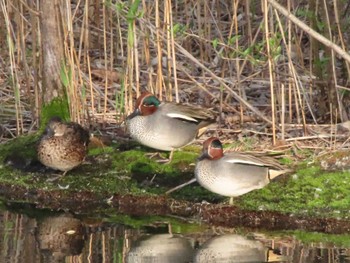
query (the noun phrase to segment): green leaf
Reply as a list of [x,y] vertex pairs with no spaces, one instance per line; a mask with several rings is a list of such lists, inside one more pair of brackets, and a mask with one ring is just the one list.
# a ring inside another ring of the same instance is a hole
[[213,40],[212,43],[212,44],[215,50],[217,48],[218,44],[219,43],[217,38]]

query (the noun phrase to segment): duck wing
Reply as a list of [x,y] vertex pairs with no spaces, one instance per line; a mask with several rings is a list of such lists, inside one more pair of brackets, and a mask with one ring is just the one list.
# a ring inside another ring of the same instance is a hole
[[231,152],[225,154],[225,161],[230,163],[243,164],[256,166],[260,166],[267,167],[273,169],[280,170],[284,170],[285,168],[277,162],[278,161],[273,158],[268,156],[256,156],[252,154],[249,154],[237,152]]
[[90,140],[90,135],[89,131],[84,128],[79,124],[74,122],[71,122],[66,124],[67,126],[64,135],[63,135],[66,139],[74,141],[77,141],[86,145],[88,145],[88,144]]
[[160,106],[164,112],[168,117],[173,118],[181,119],[185,121],[195,122],[198,123],[202,121],[210,121],[214,122],[215,120],[215,115],[213,111],[211,109],[203,108],[199,106],[175,103],[164,103]]

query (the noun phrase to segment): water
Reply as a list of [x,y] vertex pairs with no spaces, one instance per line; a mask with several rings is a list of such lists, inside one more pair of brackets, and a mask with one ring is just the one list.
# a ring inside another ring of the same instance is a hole
[[[350,237],[344,236],[330,236],[299,232],[295,233],[265,233],[243,229],[236,229],[212,228],[207,226],[185,223],[179,220],[154,218],[133,218],[126,216],[93,217],[77,216],[67,213],[54,213],[46,211],[31,209],[21,210],[0,210],[1,225],[0,230],[0,262],[122,262],[135,263],[142,262],[146,263],[216,262],[294,262],[302,263],[319,262],[335,263],[350,262]],[[311,240],[318,237],[318,241],[301,241],[300,237]]]

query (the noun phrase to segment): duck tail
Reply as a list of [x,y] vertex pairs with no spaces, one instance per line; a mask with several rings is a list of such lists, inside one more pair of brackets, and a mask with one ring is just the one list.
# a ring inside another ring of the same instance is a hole
[[269,179],[272,180],[277,177],[283,174],[291,172],[292,170],[287,169],[281,170],[279,170],[269,169]]
[[212,127],[215,122],[216,121],[202,121],[198,126],[198,130],[196,138],[198,138],[202,136],[207,130],[211,125]]

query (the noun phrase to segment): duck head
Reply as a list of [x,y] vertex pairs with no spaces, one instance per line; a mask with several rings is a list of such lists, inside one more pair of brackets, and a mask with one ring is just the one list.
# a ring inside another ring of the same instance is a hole
[[223,148],[221,143],[219,139],[215,137],[212,137],[208,139],[203,143],[202,155],[198,158],[199,161],[204,159],[215,160],[219,159],[224,156],[223,152]]
[[44,134],[46,134],[50,136],[62,136],[64,133],[66,128],[65,127],[64,123],[63,123],[61,118],[57,116],[53,116],[49,121],[46,127]]
[[136,102],[135,108],[134,112],[130,114],[127,118],[127,119],[131,119],[137,116],[147,116],[153,114],[158,108],[161,102],[151,93],[149,92],[143,92],[138,98]]

